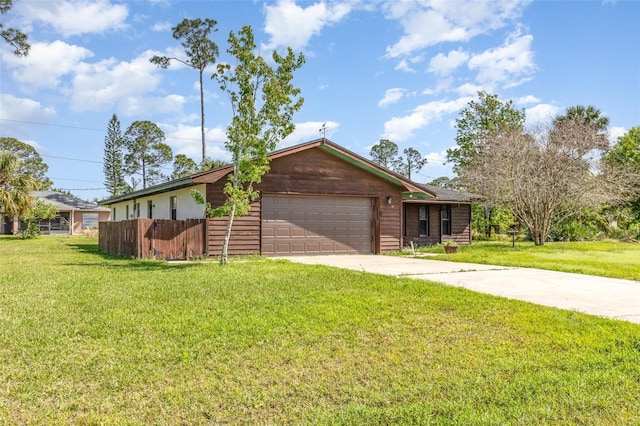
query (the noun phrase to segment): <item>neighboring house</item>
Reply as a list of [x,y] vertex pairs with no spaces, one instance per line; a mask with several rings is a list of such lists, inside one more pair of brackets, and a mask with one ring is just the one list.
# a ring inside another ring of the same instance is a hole
[[[32,193],[35,198],[53,206],[59,211],[55,218],[46,220],[41,220],[39,224],[40,229],[43,234],[69,234],[74,235],[81,234],[88,229],[97,229],[99,222],[109,220],[110,214],[110,210],[93,203],[86,202],[76,197],[53,191],[36,191]],[[17,233],[20,227],[19,219],[2,214],[2,233],[7,234],[13,234]]]
[[[413,182],[325,139],[320,139],[270,153],[270,170],[256,187],[261,197],[253,202],[249,214],[234,220],[228,254],[254,254],[273,255],[351,253],[383,253],[397,250],[413,241],[418,244],[433,244],[450,240],[467,245],[471,240],[471,198],[466,194],[423,185]],[[213,207],[221,206],[225,199],[223,188],[234,166],[228,165],[127,194],[110,198],[100,203],[111,207],[111,218],[115,221],[138,218],[176,219],[201,218],[205,216],[204,206],[195,203],[189,192],[194,189],[200,192]],[[220,254],[227,221],[225,217],[209,220],[208,240],[210,256]]]

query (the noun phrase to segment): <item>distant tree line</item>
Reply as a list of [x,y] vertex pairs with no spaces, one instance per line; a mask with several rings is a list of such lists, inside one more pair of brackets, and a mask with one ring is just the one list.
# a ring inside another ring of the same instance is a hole
[[441,180],[438,184],[450,186],[476,194],[480,201],[473,209],[473,223],[490,237],[492,231],[509,227],[524,228],[530,238],[539,246],[549,239],[586,239],[601,236],[640,236],[640,128],[632,128],[611,147],[606,134],[609,120],[594,106],[573,106],[547,124],[538,124],[525,129],[525,111],[514,108],[512,101],[502,102],[494,95],[479,91],[478,99],[470,102],[456,121],[456,147],[447,151],[447,158],[452,164],[457,177],[450,181]]

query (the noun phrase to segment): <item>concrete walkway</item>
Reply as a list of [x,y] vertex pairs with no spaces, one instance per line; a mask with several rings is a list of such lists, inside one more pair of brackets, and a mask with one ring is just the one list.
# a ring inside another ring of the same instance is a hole
[[640,282],[535,269],[451,262],[390,256],[360,255],[329,255],[327,256],[297,256],[284,258],[293,262],[308,264],[318,264],[379,274],[429,280],[469,289],[474,291],[526,301],[546,306],[576,311],[598,316],[622,320],[640,324]]

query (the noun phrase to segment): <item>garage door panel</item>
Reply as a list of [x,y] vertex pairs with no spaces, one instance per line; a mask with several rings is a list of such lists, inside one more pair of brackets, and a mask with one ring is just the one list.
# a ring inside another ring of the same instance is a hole
[[373,210],[373,199],[364,197],[334,197],[265,195],[263,199],[262,226],[262,254],[319,254],[342,253],[372,253],[374,249]]

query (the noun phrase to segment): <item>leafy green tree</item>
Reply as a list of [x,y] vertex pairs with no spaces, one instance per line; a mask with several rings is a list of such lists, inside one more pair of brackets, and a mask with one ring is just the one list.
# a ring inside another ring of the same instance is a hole
[[[447,160],[453,163],[453,170],[460,176],[464,176],[468,167],[481,157],[491,162],[493,167],[501,166],[484,155],[485,150],[497,139],[504,135],[522,132],[524,128],[525,118],[525,112],[514,108],[513,101],[501,102],[496,95],[489,94],[481,90],[478,94],[478,100],[471,101],[456,120],[456,141],[457,147],[447,150]],[[492,212],[498,203],[496,199],[498,195],[491,192],[487,187],[480,184],[474,186],[471,180],[461,179],[460,185],[468,191],[482,196],[482,207],[485,213],[485,223],[492,223]],[[492,226],[487,226],[485,230],[487,238],[491,236]]]
[[[126,166],[125,170],[128,175],[139,175],[144,189],[149,185],[157,184],[167,179],[161,172],[161,168],[173,159],[173,155],[170,146],[165,143],[165,136],[163,131],[154,123],[147,121],[136,121],[132,123],[124,134],[126,153],[124,158]],[[133,188],[137,182],[133,180]]]
[[292,84],[294,72],[302,66],[305,60],[302,54],[296,55],[290,47],[284,56],[274,51],[272,57],[273,67],[261,56],[255,53],[256,47],[251,26],[244,26],[237,35],[232,30],[228,39],[229,47],[226,51],[236,60],[235,67],[228,64],[219,64],[212,78],[217,80],[221,88],[229,97],[232,110],[232,122],[227,128],[227,141],[225,145],[231,155],[234,168],[224,189],[227,200],[222,206],[208,211],[215,216],[229,216],[222,251],[221,264],[226,264],[228,248],[234,217],[245,215],[249,211],[251,201],[257,198],[259,194],[253,186],[261,182],[262,176],[269,171],[268,152],[274,150],[279,142],[294,131],[293,114],[302,107],[303,99],[300,95],[300,89]]
[[218,47],[213,41],[208,38],[209,34],[213,31],[218,31],[215,28],[217,21],[210,19],[195,19],[191,20],[186,18],[173,28],[173,38],[177,40],[182,40],[182,45],[185,51],[186,59],[181,59],[176,57],[154,56],[149,60],[163,69],[167,69],[171,61],[174,60],[195,69],[199,71],[200,104],[201,110],[201,127],[202,161],[206,161],[205,122],[203,78],[203,74],[207,66],[214,64],[218,55]]
[[[16,28],[4,28],[4,24],[0,22],[0,34],[6,43],[7,43],[14,48],[14,55],[20,57],[24,57],[28,55],[30,48],[28,41],[27,43],[28,36]],[[9,12],[12,6],[12,0],[0,0],[0,14],[4,14]]]
[[214,169],[225,165],[226,164],[224,161],[212,159],[211,158],[207,158],[202,162],[200,163],[199,167],[199,171],[204,171]]
[[517,221],[513,213],[509,208],[502,206],[497,206],[488,213],[482,204],[472,203],[471,218],[471,227],[474,233],[474,238],[483,239],[478,233],[483,233],[485,238],[491,238],[492,233],[487,229],[491,229],[497,234],[503,233],[512,227],[516,225]]
[[[631,129],[617,140],[616,144],[607,151],[603,157],[604,162],[612,166],[622,167],[627,174],[635,177],[634,190],[640,194],[640,126]],[[640,195],[638,195],[633,202],[628,205],[631,209],[637,221],[640,221]]]
[[422,155],[415,149],[410,147],[403,151],[404,155],[404,160],[400,158],[397,171],[401,174],[409,179],[411,179],[412,172],[417,172],[421,170],[427,163],[427,159],[422,157]]
[[123,159],[124,137],[121,132],[120,121],[114,113],[108,124],[107,131],[104,142],[104,157],[103,170],[105,178],[105,187],[111,196],[116,196],[128,192],[130,188],[125,179]]
[[188,176],[197,172],[199,168],[197,164],[194,160],[183,154],[178,154],[174,157],[173,168],[173,172],[170,179],[177,179],[183,177]]
[[489,94],[481,90],[478,94],[478,101],[471,101],[456,120],[456,141],[457,147],[447,150],[447,160],[453,163],[453,170],[458,174],[474,159],[493,138],[506,132],[520,131],[524,128],[525,116],[524,109],[520,110],[515,109],[512,101],[501,102],[496,95]]
[[0,151],[8,151],[14,153],[19,161],[20,173],[31,176],[36,183],[35,190],[47,190],[52,186],[52,182],[46,175],[48,169],[48,165],[43,160],[33,146],[10,137],[0,137]]
[[200,172],[216,168],[224,165],[225,163],[219,160],[215,160],[208,158],[203,162],[199,164],[189,157],[183,154],[179,154],[174,157],[173,167],[174,169],[170,179],[176,179]]
[[[628,176],[613,169],[594,173],[593,155],[603,148],[598,137],[594,137],[593,129],[578,121],[570,120],[525,133],[517,130],[495,137],[463,171],[461,178],[475,188],[482,188],[498,205],[511,208],[520,223],[528,228],[531,237],[536,245],[543,245],[554,226],[568,218],[577,217],[588,208],[600,208],[604,205],[614,206],[627,202],[631,191],[631,182]],[[495,167],[496,161],[501,167]]]
[[395,170],[398,164],[398,154],[399,150],[397,144],[387,139],[381,139],[378,143],[372,146],[370,150],[370,154],[372,161],[390,170]]
[[0,150],[0,205],[6,215],[13,216],[22,216],[30,211],[33,207],[34,203],[34,199],[29,193],[37,188],[38,184],[31,174],[25,172],[20,160],[15,152]]
[[58,211],[56,207],[41,200],[37,200],[34,204],[33,208],[21,217],[24,224],[24,229],[20,231],[20,238],[33,238],[39,236],[41,232],[39,225],[40,221],[54,218],[57,215]]
[[370,154],[372,161],[390,170],[392,170],[410,179],[412,172],[418,172],[427,162],[416,149],[410,147],[404,150],[405,157],[398,156],[399,150],[397,144],[387,139],[382,139],[370,149]]
[[446,176],[443,176],[436,178],[426,184],[428,185],[441,188],[450,189],[457,189],[456,183],[458,179],[454,178],[452,179]]

